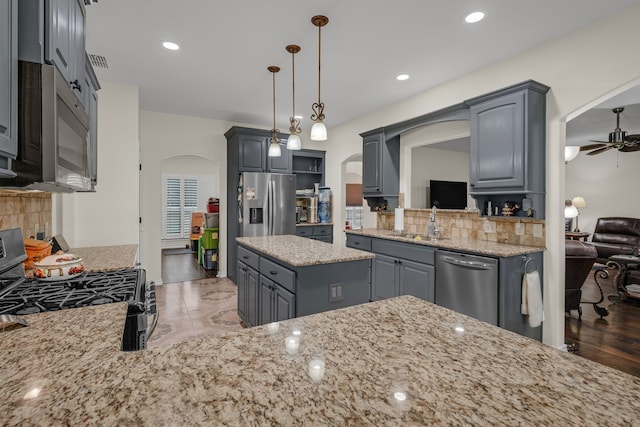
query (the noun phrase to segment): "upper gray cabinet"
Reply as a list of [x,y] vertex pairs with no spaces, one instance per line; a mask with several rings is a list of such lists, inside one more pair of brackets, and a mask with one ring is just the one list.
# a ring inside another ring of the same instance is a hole
[[493,194],[512,194],[545,193],[545,140],[546,104],[545,97],[549,87],[533,81],[528,81],[466,102],[470,109],[470,186],[472,195]]
[[12,177],[16,175],[11,171],[11,159],[15,159],[17,152],[17,86],[18,82],[17,65],[17,24],[18,0],[0,0],[0,177]]
[[98,125],[98,97],[97,92],[100,88],[100,86],[88,56],[85,56],[85,72],[84,87],[86,87],[85,92],[87,96],[86,101],[86,109],[89,116],[90,122],[89,142],[91,155],[89,165],[90,174],[93,188],[97,183],[97,163]]
[[268,157],[268,148],[271,141],[271,136],[266,138],[267,156],[267,169],[269,172],[280,173],[292,173],[292,152],[287,149],[287,139],[280,138],[278,143],[280,147],[281,151],[281,155],[277,157]]
[[54,64],[59,71],[85,109],[88,109],[89,96],[86,92],[91,89],[85,88],[85,8],[82,0],[19,0],[19,45],[18,49],[19,59],[32,62]]
[[377,129],[360,135],[363,137],[363,195],[372,210],[390,210],[398,205],[399,179],[400,135],[388,138],[385,133],[384,129]]
[[56,66],[59,70],[85,108],[89,97],[82,94],[90,89],[83,87],[85,71],[85,9],[81,0],[50,0],[44,3],[48,6],[47,15],[49,21],[46,27],[47,36],[45,44],[45,58]]
[[292,158],[291,151],[287,150],[286,143],[287,134],[279,134],[279,144],[281,148],[281,156],[277,157],[268,157],[268,149],[271,139],[271,133],[267,130],[238,127],[234,126],[225,133],[228,143],[228,156],[234,160],[233,164],[237,165],[237,172],[265,172],[288,173],[292,173]]

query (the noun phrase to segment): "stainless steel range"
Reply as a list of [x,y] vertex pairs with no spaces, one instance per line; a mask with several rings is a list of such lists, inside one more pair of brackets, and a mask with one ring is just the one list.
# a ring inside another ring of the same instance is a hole
[[[142,269],[129,269],[110,271],[88,272],[69,279],[56,281],[42,281],[24,277],[21,263],[26,258],[21,229],[0,230],[0,315],[7,314],[19,316],[43,312],[119,302],[128,302],[128,307],[121,349],[125,351],[143,350],[158,321],[158,315],[155,298],[155,286],[153,282],[146,283],[146,272]],[[149,316],[153,317],[149,326]]]

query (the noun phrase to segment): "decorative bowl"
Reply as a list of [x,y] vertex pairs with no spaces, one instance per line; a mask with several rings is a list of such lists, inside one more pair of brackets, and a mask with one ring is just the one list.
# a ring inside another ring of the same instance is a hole
[[81,258],[73,254],[64,254],[60,255],[52,255],[44,258],[34,264],[35,269],[33,274],[36,279],[46,281],[63,280],[71,278],[83,273],[84,269]]

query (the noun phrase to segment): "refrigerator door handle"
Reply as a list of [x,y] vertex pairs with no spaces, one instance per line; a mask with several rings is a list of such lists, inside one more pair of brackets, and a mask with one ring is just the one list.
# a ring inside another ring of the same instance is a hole
[[274,183],[271,179],[268,182],[268,235],[273,235],[274,219],[274,197],[275,199],[274,190]]

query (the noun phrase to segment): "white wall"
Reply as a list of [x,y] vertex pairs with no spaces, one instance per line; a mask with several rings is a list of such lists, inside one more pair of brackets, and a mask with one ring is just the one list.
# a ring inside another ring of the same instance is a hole
[[[636,23],[640,18],[640,4],[576,32],[451,81],[383,109],[329,130],[327,173],[327,184],[337,192],[341,190],[339,169],[342,161],[362,149],[362,141],[358,134],[376,128],[438,110],[495,90],[530,79],[549,85],[551,89],[547,96],[546,242],[544,281],[545,309],[544,342],[560,347],[564,344],[564,223],[563,219],[565,171],[563,157],[566,117],[594,106],[610,94],[618,93],[640,79],[640,56],[636,55],[637,49]],[[611,70],[611,46],[615,46],[615,54],[625,58],[625,66]],[[623,191],[632,191],[630,186],[623,186]],[[340,241],[336,232],[333,241]],[[333,193],[339,201],[342,195]]]
[[141,215],[143,219],[143,230],[141,234],[142,261],[149,279],[161,283],[161,216],[162,194],[161,177],[163,160],[179,156],[196,156],[211,162],[211,172],[216,175],[219,184],[220,210],[220,276],[226,275],[226,198],[227,148],[224,133],[236,123],[207,119],[146,111],[141,111],[140,120],[140,138],[143,170],[141,181]]
[[138,88],[134,86],[105,82],[101,82],[102,87],[98,94],[98,182],[95,193],[77,193],[58,195],[54,215],[61,215],[53,221],[60,225],[58,232],[62,233],[71,247],[87,247],[138,243],[138,189],[139,173],[138,168],[139,152],[138,129],[139,125]]
[[[469,182],[469,153],[430,148],[424,146],[412,149],[411,159],[412,163],[411,188],[411,208],[427,208],[427,198],[426,194],[429,184],[429,180],[435,180],[456,181]],[[467,206],[471,207],[475,207],[475,199],[468,197]]]
[[587,156],[582,153],[566,165],[566,194],[568,199],[579,195],[584,197],[587,204],[586,208],[579,208],[580,213],[578,221],[579,229],[593,234],[597,218],[615,216],[640,218],[640,199],[633,183],[640,183],[640,152],[620,153],[615,150],[611,150],[595,156]]

